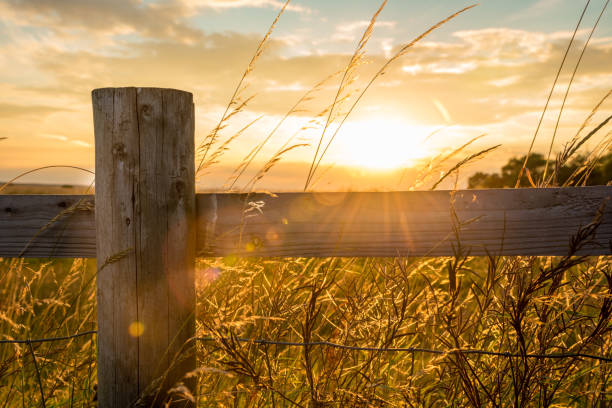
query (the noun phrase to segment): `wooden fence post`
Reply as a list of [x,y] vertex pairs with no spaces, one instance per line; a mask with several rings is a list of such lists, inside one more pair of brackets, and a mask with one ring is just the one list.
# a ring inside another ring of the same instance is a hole
[[[96,169],[95,208],[98,269],[97,290],[98,326],[98,397],[100,407],[127,407],[144,395],[144,406],[161,406],[168,397],[167,391],[187,373],[195,368],[195,346],[189,340],[195,336],[195,285],[194,274],[196,235],[195,224],[194,109],[192,93],[171,89],[131,88],[99,88],[92,92],[95,138],[95,163]],[[192,406],[188,403],[174,401],[171,406]]]

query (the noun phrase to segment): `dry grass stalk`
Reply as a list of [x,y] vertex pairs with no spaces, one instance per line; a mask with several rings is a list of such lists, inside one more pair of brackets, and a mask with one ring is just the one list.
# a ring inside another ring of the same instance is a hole
[[1,185],[0,186],[0,194],[5,189],[12,183],[18,180],[23,177],[32,173],[47,169],[56,168],[60,168],[73,169],[83,171],[92,175],[95,175],[95,173],[87,169],[75,166],[63,165],[51,165],[49,166],[45,166],[33,169],[22,173]]
[[441,177],[445,172],[441,170],[445,163],[454,159],[458,155],[467,149],[471,145],[485,136],[484,134],[472,138],[462,145],[447,153],[441,153],[430,159],[427,165],[422,166],[416,178],[416,181],[413,188],[419,187],[425,184],[434,173],[439,172]]
[[581,23],[590,3],[590,0],[587,1],[580,16],[564,54],[556,74],[544,107],[539,119],[538,123],[526,155],[525,160],[517,178],[515,188],[519,187],[523,175],[529,158],[532,152],[537,136],[542,124],[543,120],[557,83],[570,50]]
[[235,115],[242,111],[254,96],[251,96],[241,101],[241,94],[247,87],[245,83],[249,75],[253,70],[257,61],[263,53],[275,28],[276,25],[289,4],[291,0],[286,0],[266,33],[258,45],[256,50],[233,93],[218,124],[205,138],[201,144],[196,150],[196,161],[198,165],[196,169],[196,175],[201,172],[205,163],[206,157],[210,149],[216,142],[218,137],[218,133],[226,126],[228,121]]
[[200,171],[202,172],[206,169],[215,164],[219,163],[220,158],[225,151],[229,150],[229,146],[233,141],[239,137],[252,126],[256,123],[263,118],[263,114],[250,122],[242,128],[233,134],[228,138],[212,153],[208,159],[204,162]]
[[599,110],[603,104],[612,93],[612,89],[611,88],[604,96],[594,107],[591,111],[578,130],[572,141],[574,141],[578,139],[580,134],[586,127],[591,121],[593,117]]
[[[400,48],[398,52],[389,58],[375,74],[371,78],[362,90],[358,92],[358,95],[342,118],[320,155],[318,155],[319,148],[325,134],[325,129],[322,135],[317,149],[305,184],[304,191],[306,191],[310,183],[326,152],[338,133],[342,126],[365,94],[376,80],[385,73],[386,69],[394,62],[398,59],[402,57],[417,43],[437,29],[462,13],[476,6],[477,5],[471,5],[460,10],[435,24],[407,44]],[[370,26],[374,27],[375,19],[374,17],[366,32],[370,31]],[[366,42],[369,38],[369,35],[365,40]],[[358,49],[359,50],[361,46],[361,41]],[[381,7],[385,5],[385,1]]]
[[[253,148],[236,168],[226,183],[224,189],[231,191],[239,179],[263,148],[277,132],[282,125],[290,116],[299,112],[303,104],[313,99],[315,93],[321,89],[326,83],[342,72],[339,71],[330,75],[317,83],[304,94],[297,101],[287,112],[270,132],[262,142],[253,147]],[[322,112],[305,126],[300,129],[301,132],[311,127],[314,120],[322,115]]]
[[542,178],[545,179],[547,174],[549,162],[559,125],[567,99],[578,69],[582,61],[582,59],[591,39],[609,3],[609,0],[607,0],[602,9],[594,25],[591,30],[578,58],[568,83],[556,121],[547,156],[545,167]]
[[447,177],[451,174],[458,171],[461,167],[473,161],[481,158],[488,153],[496,149],[502,145],[495,145],[497,146],[490,147],[482,150],[476,153],[472,154],[465,158],[460,161],[456,164],[448,171],[443,174],[434,184],[430,189],[433,190]]
[[354,81],[354,73],[357,66],[361,64],[365,54],[365,48],[371,36],[378,17],[387,4],[388,0],[384,0],[372,17],[368,25],[364,31],[360,40],[344,71],[344,73],[333,101],[319,141],[317,145],[313,159],[307,178],[305,189],[308,185],[315,169],[315,163],[318,157],[319,152],[327,130],[333,121],[335,109],[343,98],[342,94]]

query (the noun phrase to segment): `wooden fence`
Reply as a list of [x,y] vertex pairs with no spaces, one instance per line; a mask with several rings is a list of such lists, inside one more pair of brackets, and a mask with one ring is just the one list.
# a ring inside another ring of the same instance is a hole
[[96,148],[96,195],[0,195],[0,257],[97,257],[99,272],[97,283],[98,333],[98,390],[100,407],[127,407],[151,385],[162,390],[153,405],[160,406],[164,391],[196,366],[192,339],[195,335],[195,257],[200,256],[383,256],[453,256],[459,244],[472,255],[566,255],[576,234],[589,225],[597,225],[596,234],[576,252],[585,255],[610,255],[612,251],[612,207],[606,205],[612,196],[612,187],[603,187],[365,193],[195,194],[194,153],[194,117],[192,94],[178,90],[151,88],[108,88],[92,91]]

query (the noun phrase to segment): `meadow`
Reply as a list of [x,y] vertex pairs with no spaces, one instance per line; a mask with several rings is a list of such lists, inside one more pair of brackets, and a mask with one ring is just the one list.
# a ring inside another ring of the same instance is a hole
[[[173,391],[195,400],[198,407],[464,407],[566,407],[606,407],[612,405],[612,263],[610,257],[584,257],[575,254],[597,232],[597,222],[579,231],[563,257],[472,256],[458,241],[454,257],[420,258],[262,258],[234,257],[198,259],[197,267],[197,370],[189,375],[198,382],[195,396],[179,384]],[[105,270],[93,260],[0,259],[0,340],[52,338],[96,330],[96,276]],[[96,405],[96,336],[92,334],[60,341],[40,343],[0,343],[0,407],[84,407]],[[336,97],[315,115],[321,134],[304,189],[308,189],[333,138],[371,84],[422,38],[466,9],[445,19],[403,47],[360,89],[354,89],[355,71],[365,59],[364,50],[384,3],[373,17],[345,70],[332,78],[340,78]],[[530,173],[526,157],[517,178],[531,188],[559,185],[557,177],[576,154],[584,154],[581,162],[563,182],[565,186],[587,184],[589,174],[609,151],[611,139],[604,126],[590,121],[610,93],[606,95],[543,173]],[[246,109],[252,97],[246,93],[249,77],[265,47],[283,8],[258,47],[220,121],[200,145],[196,158],[200,175],[219,161],[240,132],[222,137],[223,130]],[[491,148],[471,153],[469,143],[437,155],[422,167],[416,188],[436,188],[474,160],[484,160]],[[301,145],[291,138],[259,169],[244,188],[251,192],[285,153]],[[229,191],[266,144],[267,137],[246,156],[227,185]],[[294,343],[327,342],[347,346],[264,344],[239,339],[258,339]],[[599,141],[586,153],[582,151],[587,139]],[[297,113],[300,100],[286,115]]]
[[[612,358],[609,318],[612,311],[612,269],[607,257],[470,257],[459,254],[455,258],[391,259],[358,258],[350,259],[226,259],[202,260],[198,267],[198,335],[212,340],[198,342],[198,406],[578,406],[601,407],[610,403],[611,362],[587,358],[532,358],[530,354],[580,353]],[[56,261],[3,259],[0,264],[2,272],[2,339],[44,338],[63,336],[95,328],[95,261]],[[43,344],[1,345],[2,406],[40,406],[43,389],[46,406],[91,406],[95,395],[95,335]],[[316,346],[306,348],[237,342],[238,337],[296,342],[326,341],[355,347],[400,348],[416,347],[425,351],[365,351]],[[516,356],[452,353],[434,354],[426,350],[451,350],[460,348],[512,353]]]

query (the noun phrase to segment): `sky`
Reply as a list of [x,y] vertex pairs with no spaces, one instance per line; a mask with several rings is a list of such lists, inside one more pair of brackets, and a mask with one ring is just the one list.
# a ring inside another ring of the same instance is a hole
[[[196,145],[202,142],[219,121],[254,52],[284,2],[277,0],[0,0],[0,139],[0,169],[0,182],[43,166],[74,166],[94,171],[94,141],[90,91],[99,87],[144,86],[175,88],[193,92],[196,109]],[[479,4],[440,27],[391,64],[359,100],[325,151],[310,188],[325,190],[401,190],[424,187],[452,167],[452,160],[431,166],[432,156],[438,158],[480,136],[452,159],[457,160],[491,146],[502,145],[461,172],[456,180],[460,186],[473,171],[496,171],[511,157],[526,154],[556,73],[586,1],[570,0],[482,0]],[[256,121],[230,143],[198,179],[200,189],[251,188],[249,183],[284,146],[296,146],[284,154],[254,187],[279,191],[302,190],[320,138],[326,146],[340,122],[373,75],[399,49],[440,20],[474,2],[459,0],[390,0],[380,14],[362,60],[351,73],[351,82],[340,94],[347,97],[334,109],[333,121],[324,134],[325,110],[335,99],[343,72],[380,2],[375,0],[293,0],[285,10],[240,94],[242,101],[254,96],[217,136],[220,145],[249,123]],[[606,9],[590,41],[572,85],[553,146],[553,154],[573,137],[596,104],[612,89],[612,15]],[[606,0],[591,0],[572,46],[533,150],[547,153],[559,111],[574,66]],[[90,173],[76,169],[56,168],[33,172],[19,181],[39,183],[88,184],[93,180]],[[232,173],[253,148],[266,139],[282,120],[243,175],[233,183]],[[587,131],[612,113],[612,97],[604,102],[587,127]],[[314,85],[328,78],[296,112],[283,120],[290,108]],[[587,153],[596,141],[583,147]],[[599,133],[605,138],[610,126]]]

